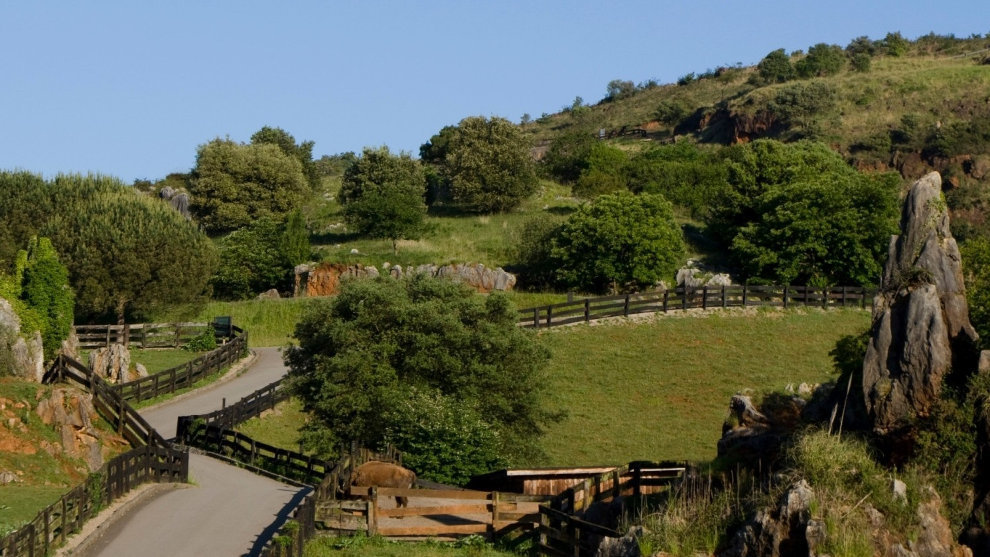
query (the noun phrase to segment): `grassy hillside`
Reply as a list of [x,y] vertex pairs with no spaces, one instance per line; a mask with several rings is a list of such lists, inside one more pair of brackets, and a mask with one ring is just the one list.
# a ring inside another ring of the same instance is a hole
[[[636,321],[624,320],[540,331],[539,340],[551,350],[549,408],[566,409],[568,417],[549,428],[541,443],[547,457],[537,462],[516,464],[554,466],[617,464],[637,460],[708,460],[713,458],[730,397],[738,391],[750,391],[755,396],[805,382],[820,383],[833,379],[830,351],[840,337],[858,333],[869,327],[870,312],[858,310],[753,310],[661,315]],[[249,421],[238,429],[260,440],[287,448],[298,449],[297,431],[306,417],[291,400],[266,417]]]

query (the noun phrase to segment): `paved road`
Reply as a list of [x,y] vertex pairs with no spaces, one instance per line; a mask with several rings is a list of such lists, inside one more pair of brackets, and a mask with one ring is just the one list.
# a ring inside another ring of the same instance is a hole
[[[283,484],[204,456],[190,455],[190,487],[166,492],[147,501],[111,526],[84,554],[90,556],[115,556],[170,557],[179,555],[230,556],[256,555],[272,535],[284,523],[292,509],[309,491]],[[219,408],[223,397],[231,403],[279,378],[285,371],[277,348],[258,349],[259,359],[240,377],[177,402],[160,406],[142,415],[167,438],[174,436],[176,416],[204,413]]]

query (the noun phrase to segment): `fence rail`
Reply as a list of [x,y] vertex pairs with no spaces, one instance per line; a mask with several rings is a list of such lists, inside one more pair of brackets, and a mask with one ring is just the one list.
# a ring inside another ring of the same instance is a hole
[[76,532],[104,505],[118,498],[140,484],[150,482],[184,482],[188,480],[188,452],[173,448],[108,384],[83,364],[67,356],[58,356],[45,375],[45,382],[74,382],[90,390],[96,411],[136,448],[107,462],[83,484],[72,489],[55,503],[44,509],[28,524],[0,539],[0,557],[43,556],[65,542],[67,535]]
[[80,348],[87,349],[104,347],[113,344],[122,344],[129,347],[144,348],[178,348],[215,326],[208,323],[189,322],[191,323],[153,323],[110,325],[77,325],[73,327],[75,333],[79,341]]
[[632,463],[586,480],[554,497],[539,508],[539,529],[535,547],[538,554],[554,556],[573,556],[594,555],[598,545],[592,541],[605,537],[620,537],[624,534],[609,527],[584,520],[583,515],[594,503],[607,502],[620,497],[632,496],[635,503],[647,492],[655,492],[657,488],[664,488],[682,476],[685,467],[669,463],[658,464]]
[[862,287],[833,287],[819,288],[807,286],[765,286],[732,285],[715,287],[680,287],[659,292],[638,293],[591,298],[519,310],[519,325],[533,328],[550,327],[611,317],[692,309],[707,309],[737,307],[784,307],[807,306],[824,308],[833,307],[857,307],[864,308],[871,305],[875,290]]
[[126,400],[138,402],[193,386],[198,380],[213,374],[234,363],[247,351],[248,336],[247,332],[237,327],[232,327],[233,337],[223,345],[184,364],[132,381],[112,385],[111,388]]

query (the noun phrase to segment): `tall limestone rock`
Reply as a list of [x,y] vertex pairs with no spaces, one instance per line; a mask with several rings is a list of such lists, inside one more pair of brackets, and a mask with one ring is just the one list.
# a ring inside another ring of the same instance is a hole
[[[979,356],[976,347],[978,336],[969,320],[959,249],[950,231],[947,208],[941,193],[940,174],[932,172],[913,184],[904,202],[900,224],[901,234],[892,237],[884,273],[883,288],[875,300],[871,338],[864,361],[862,386],[866,411],[875,433],[898,444],[913,437],[912,424],[916,418],[928,416],[950,372],[962,378],[975,371]],[[902,448],[910,450],[910,442]]]

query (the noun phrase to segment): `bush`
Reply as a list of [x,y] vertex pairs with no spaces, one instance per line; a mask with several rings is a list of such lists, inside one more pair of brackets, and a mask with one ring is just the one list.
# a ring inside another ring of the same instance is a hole
[[645,151],[635,156],[628,165],[628,185],[632,191],[662,195],[676,206],[687,208],[693,217],[702,217],[706,215],[711,202],[726,185],[727,170],[718,151],[702,150],[690,142],[682,141],[675,144],[663,146]]
[[663,196],[647,194],[635,196],[626,192],[597,197],[594,203],[583,205],[564,223],[553,239],[551,258],[557,270],[557,279],[564,285],[586,291],[597,292],[634,290],[651,287],[664,279],[672,279],[675,271],[685,258],[685,247],[680,227],[674,222],[672,205]]
[[590,198],[600,195],[626,189],[625,168],[628,162],[628,158],[622,150],[599,141],[592,146],[588,155],[587,166],[582,172],[573,189],[575,195],[586,198]]
[[[338,296],[309,306],[294,332],[299,344],[287,351],[289,387],[312,418],[304,441],[318,440],[322,450],[354,441],[369,447],[381,446],[391,434],[411,443],[426,443],[434,449],[445,443],[445,454],[459,454],[463,439],[432,438],[433,430],[414,430],[409,420],[425,409],[410,408],[407,401],[410,397],[442,397],[433,406],[438,415],[472,409],[496,435],[508,460],[537,453],[535,442],[545,425],[555,417],[544,409],[544,365],[549,355],[528,332],[516,327],[517,312],[503,295],[476,296],[469,287],[450,281],[421,275],[401,281],[385,277],[374,280],[344,282]],[[471,439],[485,441],[485,434],[473,417],[450,415],[443,428],[451,428],[462,418]],[[475,463],[488,457],[476,456]],[[442,428],[436,435],[447,435]]]
[[551,257],[552,239],[560,228],[563,219],[547,215],[531,219],[524,224],[517,240],[514,244],[513,264],[520,281],[519,288],[534,290],[542,290],[551,288],[556,283],[555,270]]
[[217,348],[217,343],[215,330],[211,327],[209,327],[201,333],[189,340],[182,348],[184,350],[196,352],[202,352],[211,351]]
[[294,266],[292,257],[301,254],[300,246],[285,242],[287,227],[273,218],[262,218],[221,238],[216,242],[220,263],[217,270],[210,280],[216,298],[231,300],[247,299],[267,290],[274,288],[284,292],[291,288],[292,274]]
[[799,76],[804,78],[834,75],[842,70],[846,62],[846,56],[842,48],[837,45],[829,45],[822,42],[809,48],[807,55],[795,64],[795,68]]
[[778,49],[769,53],[761,60],[757,66],[757,73],[764,83],[782,83],[790,80],[796,77],[796,71],[784,49]]
[[424,392],[414,387],[390,411],[389,425],[382,440],[402,449],[404,465],[416,471],[420,477],[441,483],[455,485],[465,485],[472,476],[503,468],[509,464],[499,431],[484,420],[474,404],[444,395],[438,391]]

